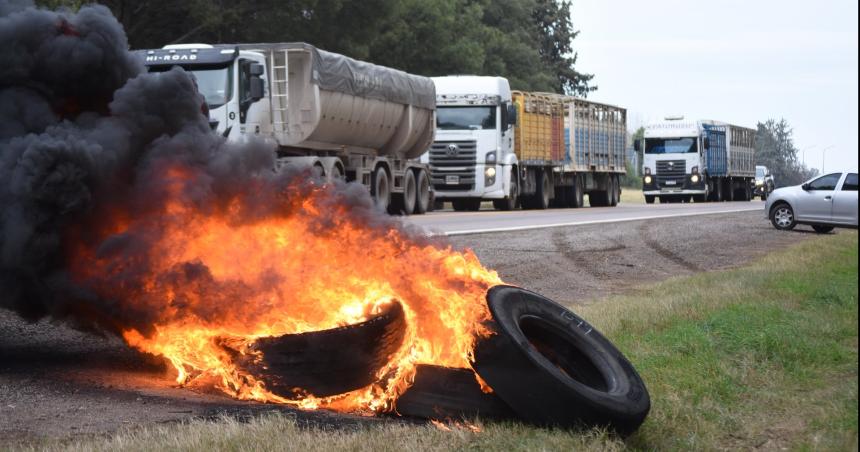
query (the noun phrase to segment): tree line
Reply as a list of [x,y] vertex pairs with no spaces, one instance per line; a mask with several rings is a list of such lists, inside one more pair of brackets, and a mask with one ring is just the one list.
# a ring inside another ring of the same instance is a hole
[[[585,95],[597,88],[591,84],[593,75],[576,71],[577,54],[573,51],[573,41],[578,33],[572,25],[570,0],[262,0],[191,0],[180,2],[169,0],[97,0],[110,9],[125,28],[131,47],[137,49],[158,48],[167,44],[200,42],[204,43],[307,42],[323,49],[417,74],[432,76],[455,74],[502,75],[509,79],[513,89]],[[39,6],[76,8],[86,2],[78,0],[36,0]]]

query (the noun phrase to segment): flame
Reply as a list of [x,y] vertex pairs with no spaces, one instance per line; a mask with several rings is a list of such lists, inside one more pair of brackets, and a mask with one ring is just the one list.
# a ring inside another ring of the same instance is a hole
[[[202,203],[189,201],[188,194],[205,181],[203,172],[173,164],[160,172],[163,201],[155,211],[136,212],[132,206],[114,205],[97,213],[97,222],[70,234],[70,266],[74,280],[115,304],[130,319],[119,328],[129,346],[166,358],[177,371],[176,381],[183,386],[212,385],[239,399],[291,404],[306,409],[324,408],[357,412],[390,411],[397,397],[412,383],[417,363],[468,368],[476,337],[490,333],[480,323],[490,317],[484,299],[487,288],[502,282],[496,272],[484,268],[472,251],[461,252],[411,236],[389,221],[380,222],[389,226],[370,225],[368,218],[355,213],[334,185],[298,181],[283,189],[276,214],[256,215],[249,196],[234,196],[224,201]],[[310,393],[296,399],[271,392],[260,379],[241,369],[221,344],[227,338],[235,349],[247,354],[256,338],[322,330],[364,321],[393,300],[402,304],[407,326],[402,347],[377,374],[377,381],[365,388],[331,397],[317,397]],[[248,191],[271,189],[262,183]]]

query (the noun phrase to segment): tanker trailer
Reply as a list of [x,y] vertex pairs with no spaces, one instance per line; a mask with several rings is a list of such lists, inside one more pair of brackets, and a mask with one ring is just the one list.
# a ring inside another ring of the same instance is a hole
[[306,43],[264,43],[228,45],[183,44],[138,51],[150,71],[165,71],[177,65],[193,74],[210,110],[210,119],[216,132],[231,140],[242,141],[254,136],[277,143],[279,166],[294,165],[310,167],[322,177],[357,182],[368,188],[378,208],[397,214],[425,213],[433,201],[428,166],[416,160],[432,144],[435,127],[435,88],[431,79],[376,65],[318,49]]

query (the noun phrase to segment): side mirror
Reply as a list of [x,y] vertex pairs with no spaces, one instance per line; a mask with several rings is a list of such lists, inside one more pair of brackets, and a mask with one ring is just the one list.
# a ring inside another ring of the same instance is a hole
[[707,136],[706,135],[703,139],[703,148],[705,149],[709,149],[710,147],[709,137]]
[[641,150],[640,140],[634,140],[633,146],[635,151],[638,152]]
[[515,105],[510,103],[507,107],[507,123],[509,126],[513,126],[517,124],[517,110]]
[[249,69],[249,75],[258,77],[262,75],[264,71],[263,65],[262,65],[258,63],[251,63]]
[[249,92],[249,96],[252,102],[254,102],[263,98],[263,94],[264,88],[263,80],[257,76],[252,76],[249,81],[250,83]]
[[809,191],[810,189],[811,188],[809,183],[805,183],[800,187],[805,191]]

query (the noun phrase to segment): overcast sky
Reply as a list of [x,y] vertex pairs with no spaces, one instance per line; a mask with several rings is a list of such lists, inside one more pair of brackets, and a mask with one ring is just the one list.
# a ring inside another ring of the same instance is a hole
[[600,89],[589,95],[590,99],[626,107],[629,113],[628,125],[632,128],[668,115],[684,115],[688,118],[720,120],[751,127],[770,118],[784,117],[793,127],[796,147],[805,151],[805,161],[809,167],[821,168],[823,150],[826,155],[824,171],[856,170],[858,166],[858,5],[856,0],[769,0],[708,2],[667,0],[634,1],[604,0],[574,0],[573,5],[573,24],[581,33],[573,42],[579,54],[577,70],[595,74],[594,84]]

